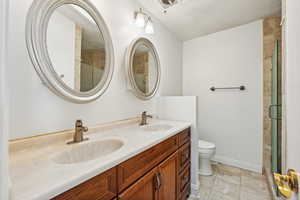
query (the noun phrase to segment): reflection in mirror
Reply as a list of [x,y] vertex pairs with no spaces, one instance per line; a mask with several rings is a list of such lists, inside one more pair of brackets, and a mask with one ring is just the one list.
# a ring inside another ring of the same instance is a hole
[[54,11],[50,18],[47,31],[47,46],[50,59],[55,72],[56,72],[58,77],[70,88],[79,92],[86,92],[91,90],[96,87],[103,77],[105,66],[105,43],[102,34],[94,20],[87,11],[78,6],[69,4],[64,4]]
[[157,92],[159,88],[160,82],[160,75],[161,73],[159,57],[155,47],[149,39],[145,38],[137,38],[136,40],[132,41],[126,52],[125,62],[126,72],[128,83],[129,88],[136,97],[142,100],[149,100],[154,97]]
[[133,56],[132,72],[133,72],[134,77],[136,85],[141,92],[145,94],[147,94],[151,92],[155,89],[156,83],[158,78],[157,63],[155,60],[155,56],[150,48],[143,44],[142,44],[138,46],[137,47]]

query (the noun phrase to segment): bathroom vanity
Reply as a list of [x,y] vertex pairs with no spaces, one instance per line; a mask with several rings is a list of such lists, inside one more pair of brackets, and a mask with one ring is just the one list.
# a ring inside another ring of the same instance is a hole
[[190,189],[190,129],[186,129],[176,135],[171,137],[149,149],[123,162],[117,166],[83,183],[60,195],[52,199],[55,200],[68,200],[81,199],[110,200],[117,198],[120,200],[130,200],[151,199],[170,200],[174,199],[184,200],[188,197]]
[[[90,140],[74,145],[67,145],[66,141],[72,139],[72,134],[66,133],[57,136],[53,135],[34,138],[35,141],[17,141],[11,145],[11,174],[13,185],[12,190],[13,200],[25,199],[32,200],[46,199],[63,200],[143,200],[186,200],[190,193],[191,137],[190,124],[186,122],[169,121],[153,119],[149,125],[141,127],[136,122],[131,124],[114,125],[110,128],[104,127],[96,129],[85,135]],[[102,152],[101,148],[105,149],[112,148],[116,150],[101,157],[91,157],[95,154],[83,149],[84,148]],[[48,146],[44,146],[47,140],[42,137],[50,137]],[[96,145],[102,146],[98,151]],[[108,141],[110,146],[105,146]],[[59,139],[54,137],[64,137]]]

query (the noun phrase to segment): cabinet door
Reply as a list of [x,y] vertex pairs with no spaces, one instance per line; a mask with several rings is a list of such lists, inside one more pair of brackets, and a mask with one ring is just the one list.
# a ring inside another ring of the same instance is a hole
[[158,173],[157,168],[155,168],[127,189],[122,193],[119,196],[119,200],[157,200],[158,190]]
[[177,152],[172,155],[169,158],[159,165],[158,169],[159,171],[158,173],[160,182],[159,193],[159,200],[176,200],[177,198],[177,182],[178,158],[178,154]]

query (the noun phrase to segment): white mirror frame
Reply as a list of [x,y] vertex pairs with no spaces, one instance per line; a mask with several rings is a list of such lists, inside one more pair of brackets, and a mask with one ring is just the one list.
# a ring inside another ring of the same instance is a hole
[[[87,103],[95,100],[101,96],[107,89],[111,81],[114,69],[114,51],[111,37],[108,28],[96,7],[87,0],[34,0],[27,15],[26,32],[26,42],[29,55],[36,71],[43,83],[53,92],[57,95],[65,99],[74,103]],[[48,22],[55,9],[66,4],[72,4],[80,7],[90,14],[90,15],[94,20],[98,27],[104,39],[105,45],[105,52],[106,60],[104,73],[102,78],[96,87],[89,91],[85,92],[76,91],[66,85],[55,71],[50,60],[46,42]]]
[[[155,47],[151,41],[149,39],[145,38],[139,38],[135,40],[134,40],[127,49],[126,54],[125,60],[126,74],[129,85],[129,88],[134,95],[138,98],[142,100],[149,100],[154,97],[158,90],[160,85],[161,73],[161,67],[158,53]],[[133,59],[135,52],[139,45],[144,45],[148,47],[152,52],[154,56],[157,70],[157,78],[154,89],[148,93],[146,94],[140,90],[136,83],[132,66],[133,64]]]

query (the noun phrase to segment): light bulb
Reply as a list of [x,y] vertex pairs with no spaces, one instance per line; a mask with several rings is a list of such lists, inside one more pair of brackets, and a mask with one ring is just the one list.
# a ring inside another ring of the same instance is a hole
[[136,26],[140,28],[145,27],[145,18],[143,13],[139,12],[136,14],[136,17],[135,22]]
[[146,25],[145,30],[146,33],[149,34],[154,34],[154,30],[153,23],[151,19],[152,18],[149,18]]

